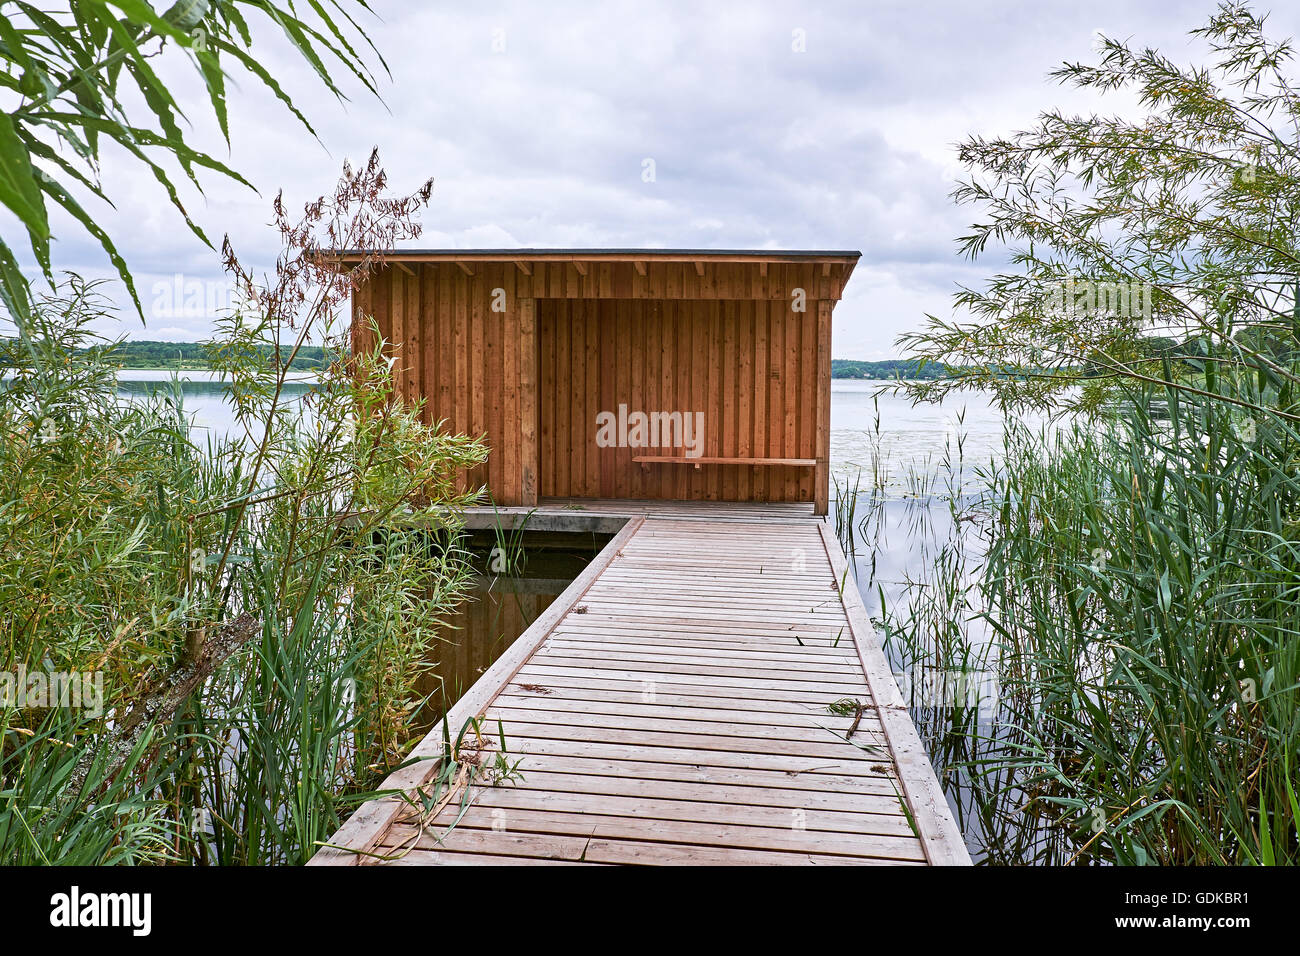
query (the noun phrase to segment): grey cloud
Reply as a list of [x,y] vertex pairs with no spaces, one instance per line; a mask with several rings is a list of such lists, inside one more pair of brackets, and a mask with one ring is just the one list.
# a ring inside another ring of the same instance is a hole
[[[374,5],[382,21],[365,21],[393,71],[381,105],[353,86],[341,108],[269,33],[255,49],[313,120],[322,140],[316,144],[274,100],[246,81],[231,95],[232,145],[229,154],[209,122],[198,121],[197,139],[256,183],[262,195],[209,176],[204,198],[187,187],[184,199],[215,243],[227,231],[249,261],[268,269],[278,251],[268,223],[270,199],[282,184],[293,206],[329,188],[344,157],[359,160],[378,144],[396,189],[437,178],[421,246],[670,246],[859,248],[864,258],[836,315],[836,357],[875,357],[890,354],[897,333],[948,307],[952,290],[999,268],[997,255],[974,266],[957,258],[954,243],[974,214],[950,204],[952,144],[974,131],[1004,131],[1028,124],[1038,109],[1079,102],[1075,94],[1046,83],[1044,73],[1063,59],[1085,57],[1094,28],[1155,43],[1181,59],[1189,55],[1185,33],[1209,13],[1209,0],[1044,5],[1040,2],[702,3],[498,3],[458,7],[390,2]],[[153,282],[179,273],[208,283],[221,280],[218,257],[187,232],[147,173],[111,156],[103,172],[119,207],[103,219],[140,277],[142,299]],[[60,225],[59,266],[103,275],[107,265],[93,242]],[[201,319],[155,319],[147,329],[124,319],[122,328],[136,337],[201,336],[210,326]],[[167,65],[194,117],[205,116],[201,89],[184,64]],[[1295,12],[1278,10],[1272,22],[1284,33],[1298,33]],[[790,49],[794,29],[806,30],[807,51]],[[645,158],[656,162],[656,182],[640,179]],[[505,51],[493,53],[493,30],[504,29]]]

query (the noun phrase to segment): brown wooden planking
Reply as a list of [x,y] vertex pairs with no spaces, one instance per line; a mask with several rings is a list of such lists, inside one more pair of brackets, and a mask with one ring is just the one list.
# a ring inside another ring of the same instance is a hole
[[[626,404],[630,410],[705,412],[704,443],[710,457],[815,459],[829,419],[819,402],[830,361],[821,349],[833,305],[852,266],[852,257],[829,255],[829,275],[819,276],[817,263],[773,254],[763,277],[755,257],[701,255],[699,271],[680,257],[648,255],[641,260],[594,256],[583,274],[573,258],[530,258],[529,275],[505,257],[394,254],[356,291],[353,323],[374,314],[394,357],[394,392],[408,402],[426,399],[425,418],[456,432],[486,437],[490,461],[462,476],[465,487],[486,484],[498,504],[532,503],[542,497],[612,497],[649,499],[810,501],[823,512],[828,469],[763,468],[742,464],[710,464],[689,475],[669,464],[634,466],[631,449],[595,447],[595,414]],[[806,314],[790,310],[790,289],[803,282],[810,297]],[[506,312],[493,311],[497,289],[504,293]],[[471,261],[470,275],[457,266]],[[354,330],[359,347],[367,338]]]
[[[500,357],[500,370],[491,387],[500,391],[500,418],[495,425],[499,439],[494,445],[489,436],[489,447],[494,451],[501,474],[490,488],[499,489],[502,501],[524,503],[520,451],[523,444],[519,396],[519,382],[521,359],[520,302],[506,298],[506,312],[492,312],[493,324],[498,326],[502,335],[502,353]],[[484,295],[494,295],[493,289],[484,289]]]
[[392,368],[392,380],[394,393],[400,400],[405,400],[405,368],[407,363],[405,329],[405,308],[403,292],[403,281],[404,275],[400,270],[392,269],[386,277],[387,297],[390,320],[390,334],[392,342],[392,354],[395,358]]
[[[445,863],[448,856],[642,863],[963,862],[964,850],[917,838],[897,796],[938,791],[932,772],[909,754],[901,771],[893,756],[899,730],[887,735],[876,710],[862,649],[860,602],[850,608],[835,595],[824,631],[853,625],[849,644],[802,647],[789,639],[790,628],[806,629],[806,599],[781,600],[784,593],[816,595],[836,575],[821,521],[758,523],[650,518],[599,557],[605,564],[580,595],[549,614],[542,634],[531,629],[522,637],[533,649],[495,689],[473,689],[488,719],[502,719],[511,755],[520,757],[525,780],[512,787],[474,788],[468,818],[440,844],[427,839],[402,862]],[[826,712],[828,703],[848,695],[867,706],[852,743],[843,740],[848,720]],[[762,567],[769,598],[753,591],[739,614],[718,609],[731,584],[744,589]],[[667,558],[695,560],[697,575],[676,571],[670,599],[654,590],[658,565]],[[640,577],[644,604],[659,614],[630,615],[618,596]],[[399,827],[370,846],[400,847],[415,831]],[[806,551],[803,563],[768,564],[797,549]]]
[[520,412],[521,434],[521,502],[525,505],[536,505],[539,497],[539,481],[538,442],[539,416],[537,387],[538,375],[538,362],[536,328],[536,299],[520,300]]
[[829,491],[829,451],[830,429],[832,317],[832,303],[824,299],[817,303],[816,379],[815,416],[816,423],[815,456],[818,462],[814,476],[814,497],[816,514],[828,513]]
[[[615,335],[616,323],[611,313],[614,304],[604,299],[591,304],[599,353],[595,363],[596,387],[589,381],[589,396],[595,396],[598,402],[588,409],[589,415],[583,422],[583,431],[573,437],[572,442],[586,444],[589,461],[593,456],[597,464],[597,495],[606,498],[622,497],[615,492],[615,475],[617,448],[600,448],[595,445],[595,412],[613,410],[616,406],[617,384],[616,380],[617,364]],[[594,371],[589,363],[589,372]]]
[[438,420],[436,412],[440,390],[438,378],[440,353],[436,322],[432,321],[431,315],[436,306],[437,284],[436,270],[430,266],[418,269],[420,289],[420,314],[422,337],[422,374],[421,389],[426,401],[423,418],[427,424],[436,424]]
[[[555,354],[558,344],[551,328],[549,317],[534,298],[533,303],[537,354],[537,392],[548,391],[548,401],[542,402],[539,394],[533,397],[537,407],[537,431],[536,440],[538,448],[548,443],[553,432],[556,409],[557,390],[548,377],[548,370],[555,365]],[[536,476],[538,495],[553,484],[553,459],[548,461],[535,452]]]
[[[546,479],[540,491],[541,497],[672,498],[692,500],[743,500],[754,494],[756,465],[704,462],[696,474],[679,474],[675,462],[634,462],[634,458],[683,457],[684,449],[597,447],[596,414],[603,411],[617,414],[620,404],[632,411],[704,412],[704,458],[769,458],[801,462],[797,465],[763,465],[772,475],[757,479],[772,490],[763,496],[773,501],[813,501],[816,478],[801,467],[804,460],[816,463],[816,427],[801,420],[816,415],[815,349],[794,347],[801,341],[794,312],[773,319],[749,302],[615,302],[547,303],[540,307],[553,319],[540,324],[540,349],[546,369],[539,379],[541,406],[571,409],[567,421],[559,415],[537,445]],[[778,411],[771,432],[751,417],[754,358],[746,348],[742,375],[737,354],[741,340],[767,349],[769,331],[754,332],[754,322],[770,322],[780,337],[771,339],[773,352],[760,358],[761,366],[774,369],[778,378],[766,380],[764,401]],[[579,383],[565,354],[565,339],[588,344],[587,381]],[[654,342],[647,341],[647,329],[655,329]]]
[[[502,326],[501,313],[494,310],[495,300],[493,290],[499,287],[499,278],[492,273],[500,271],[500,264],[484,264],[468,282],[471,293],[469,333],[469,351],[471,371],[471,435],[501,435],[506,412],[502,400],[504,346],[507,339]],[[471,479],[472,484],[486,484],[490,487],[504,487],[506,472],[501,455],[490,455],[486,469],[480,468]]]
[[438,329],[439,346],[437,407],[434,417],[444,422],[449,432],[457,431],[457,423],[453,417],[454,395],[456,390],[455,367],[455,350],[452,315],[453,300],[452,296],[453,274],[459,272],[450,264],[437,267],[438,286],[437,291],[437,308],[423,317]]
[[[737,381],[736,303],[732,301],[723,302],[720,393],[721,441],[720,454],[724,457],[739,457],[737,449],[739,428],[737,418],[739,399]],[[720,496],[723,500],[737,500],[739,496],[737,472],[740,468],[728,468],[721,471],[723,481]]]
[[423,324],[421,317],[420,285],[418,275],[402,274],[403,314],[409,318],[404,326],[403,363],[405,370],[404,393],[407,404],[417,405],[423,394],[422,376],[423,356]]
[[374,347],[375,337],[371,324],[375,314],[373,302],[373,284],[364,282],[356,291],[352,298],[352,310],[351,333],[352,351],[354,355],[370,353]]
[[578,430],[570,438],[571,448],[583,448],[585,482],[583,494],[589,497],[610,497],[601,489],[601,459],[589,441],[579,440],[579,436],[591,435],[591,424],[597,411],[603,403],[603,390],[600,365],[601,353],[600,309],[602,302],[583,302],[578,305],[578,314],[583,315],[587,325],[585,336],[586,374],[587,387],[584,396],[583,413],[576,426]]
[[[734,406],[734,433],[732,439],[736,457],[744,461],[761,455],[754,443],[753,407],[755,400],[753,343],[755,336],[753,321],[753,302],[736,304],[734,336],[736,353],[734,379],[735,383]],[[735,492],[734,501],[754,501],[754,474],[762,469],[752,465],[738,465],[732,470]]]
[[[452,328],[454,354],[448,359],[454,366],[453,404],[449,411],[451,430],[464,434],[473,434],[473,424],[470,413],[472,401],[468,393],[472,387],[467,377],[469,349],[467,338],[469,330],[470,296],[467,282],[448,269],[446,278],[450,289],[450,311],[447,315],[447,319]],[[472,485],[472,479],[464,475],[461,480]]]

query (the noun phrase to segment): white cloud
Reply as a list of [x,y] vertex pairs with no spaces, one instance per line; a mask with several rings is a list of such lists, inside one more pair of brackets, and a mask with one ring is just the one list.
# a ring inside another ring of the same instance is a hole
[[[1096,28],[1158,46],[1180,61],[1193,57],[1185,31],[1202,22],[1212,6],[1203,0],[1111,1],[1055,7],[1027,0],[972,4],[963,0],[808,4],[788,2],[550,2],[544,12],[524,0],[458,6],[388,2],[375,3],[381,22],[363,19],[393,72],[379,104],[354,84],[342,109],[268,30],[254,47],[317,126],[318,144],[251,78],[231,93],[232,144],[229,153],[206,116],[202,89],[184,64],[159,64],[176,81],[200,142],[249,177],[262,194],[208,176],[205,197],[184,188],[184,202],[215,244],[228,231],[243,254],[265,269],[275,261],[276,237],[268,227],[270,200],[282,184],[292,206],[329,189],[344,157],[361,160],[378,144],[395,188],[412,188],[430,175],[437,179],[420,246],[650,246],[862,249],[863,259],[836,314],[835,357],[885,357],[899,332],[920,325],[926,312],[948,314],[952,289],[997,268],[997,258],[973,267],[955,256],[955,241],[975,212],[951,206],[956,142],[973,132],[1001,132],[1025,126],[1041,108],[1086,106],[1079,94],[1046,81],[1045,73],[1066,58],[1086,58]],[[218,256],[187,231],[149,174],[118,156],[107,157],[103,176],[118,209],[95,207],[134,269],[147,310],[151,281],[179,273],[206,282],[221,281]],[[103,254],[67,221],[57,223],[56,266],[99,275],[108,273]],[[188,317],[159,328],[125,317],[119,331],[138,338],[198,338],[210,324]],[[1296,11],[1278,10],[1270,24],[1283,35],[1298,33]],[[806,52],[792,51],[793,30],[805,30]],[[645,158],[655,160],[656,181],[641,181]],[[10,220],[0,219],[0,228],[21,247]],[[493,53],[493,36],[505,38],[505,52]]]

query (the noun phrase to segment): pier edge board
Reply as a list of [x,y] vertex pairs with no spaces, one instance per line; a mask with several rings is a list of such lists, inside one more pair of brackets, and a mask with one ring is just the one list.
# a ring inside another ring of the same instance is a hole
[[856,585],[847,574],[847,560],[826,521],[820,521],[817,526],[837,581],[844,581],[840,594],[851,632],[900,781],[929,863],[938,866],[970,866],[972,861],[933,768],[867,616]]

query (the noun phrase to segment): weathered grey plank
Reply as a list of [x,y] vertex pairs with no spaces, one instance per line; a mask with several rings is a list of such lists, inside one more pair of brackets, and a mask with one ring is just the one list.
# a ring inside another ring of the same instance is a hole
[[[454,709],[457,721],[475,714],[502,721],[510,757],[524,777],[513,785],[471,787],[467,812],[449,806],[423,833],[391,813],[358,814],[331,842],[381,853],[403,846],[400,864],[523,863],[721,864],[970,863],[938,786],[852,587],[841,596],[845,560],[824,522],[808,519],[809,506],[607,501],[544,502],[540,515],[638,516],[557,603],[514,644],[506,666],[493,666]],[[847,696],[861,707],[859,719],[829,713],[828,705]],[[349,862],[346,852],[320,853],[313,863]],[[437,747],[439,730],[420,746]]]

